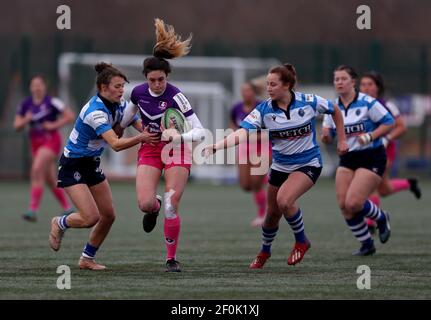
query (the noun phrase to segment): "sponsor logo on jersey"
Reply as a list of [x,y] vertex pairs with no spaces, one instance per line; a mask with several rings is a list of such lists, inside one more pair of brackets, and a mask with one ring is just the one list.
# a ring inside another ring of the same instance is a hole
[[271,138],[276,139],[285,139],[292,140],[304,137],[310,135],[312,132],[311,122],[299,127],[287,129],[285,130],[276,131],[272,131],[270,132]]
[[351,125],[345,125],[345,134],[348,135],[357,135],[361,134],[365,132],[365,126],[363,122]]

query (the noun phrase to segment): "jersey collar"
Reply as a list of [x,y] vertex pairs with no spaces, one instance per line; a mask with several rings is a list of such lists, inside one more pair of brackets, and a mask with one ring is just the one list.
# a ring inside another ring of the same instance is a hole
[[356,91],[355,97],[354,98],[347,106],[347,107],[344,106],[342,102],[341,98],[339,95],[338,100],[340,105],[343,106],[346,117],[348,112],[348,111],[351,105],[357,101],[359,95],[359,91]]
[[287,105],[287,110],[282,109],[278,106],[278,102],[275,100],[271,100],[271,104],[274,109],[278,109],[280,110],[286,115],[287,119],[290,119],[290,112],[291,106],[293,106],[294,105],[296,101],[295,96],[295,92],[292,90],[290,90],[291,96],[291,100],[288,106]]
[[114,118],[115,118],[115,114],[116,110],[117,109],[119,105],[118,103],[114,103],[105,98],[98,93],[97,92],[97,96],[101,99],[103,103],[106,107],[111,113],[113,117]]

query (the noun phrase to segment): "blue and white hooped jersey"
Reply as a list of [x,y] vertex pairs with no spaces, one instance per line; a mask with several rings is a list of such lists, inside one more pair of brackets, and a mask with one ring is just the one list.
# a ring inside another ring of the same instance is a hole
[[[383,105],[375,99],[363,93],[358,92],[349,106],[345,107],[338,97],[335,102],[340,108],[343,115],[345,132],[349,151],[357,151],[367,149],[376,148],[382,145],[382,139],[378,138],[371,143],[363,146],[359,144],[359,136],[373,131],[382,124],[386,125],[390,125],[394,123],[393,117]],[[336,134],[335,125],[332,118],[324,115],[323,126],[331,129],[331,133],[334,138]]]
[[92,157],[100,156],[102,153],[107,143],[100,135],[113,128],[114,124],[120,122],[124,112],[127,103],[124,99],[117,106],[115,113],[115,119],[110,111],[99,96],[95,94],[81,110],[65,147],[64,148],[64,156],[69,158]]
[[316,135],[315,118],[318,113],[333,114],[334,108],[332,102],[319,96],[312,94],[305,94],[298,92],[292,92],[292,100],[286,111],[278,107],[276,101],[269,99],[261,103],[241,122],[240,126],[245,129],[249,130],[258,129],[256,130],[264,129],[268,130],[273,152],[273,162],[271,168],[280,171],[289,173],[303,166],[308,166],[321,167],[322,163],[319,146],[316,142]]

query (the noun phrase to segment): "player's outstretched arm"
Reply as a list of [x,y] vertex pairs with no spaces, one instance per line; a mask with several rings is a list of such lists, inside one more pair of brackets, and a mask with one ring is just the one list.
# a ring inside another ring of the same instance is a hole
[[242,142],[246,140],[248,135],[248,131],[244,128],[240,128],[227,136],[227,137],[220,141],[215,144],[209,145],[203,150],[204,153],[206,157],[207,157],[214,153],[218,150],[222,149],[226,149],[237,145]]
[[150,133],[146,127],[142,132],[132,137],[123,138],[119,138],[113,129],[107,131],[102,134],[103,139],[110,145],[113,150],[117,152],[131,147],[137,144],[142,142],[147,143],[156,143],[160,141],[160,136],[156,133]]

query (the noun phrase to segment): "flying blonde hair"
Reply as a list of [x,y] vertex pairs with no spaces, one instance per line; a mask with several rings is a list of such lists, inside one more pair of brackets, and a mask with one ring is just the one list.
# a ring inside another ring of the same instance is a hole
[[181,41],[181,36],[177,35],[172,25],[165,24],[163,20],[157,18],[155,19],[156,35],[156,40],[157,42],[153,49],[153,55],[158,58],[171,59],[176,58],[187,55],[190,52],[191,46],[192,33],[185,41]]

